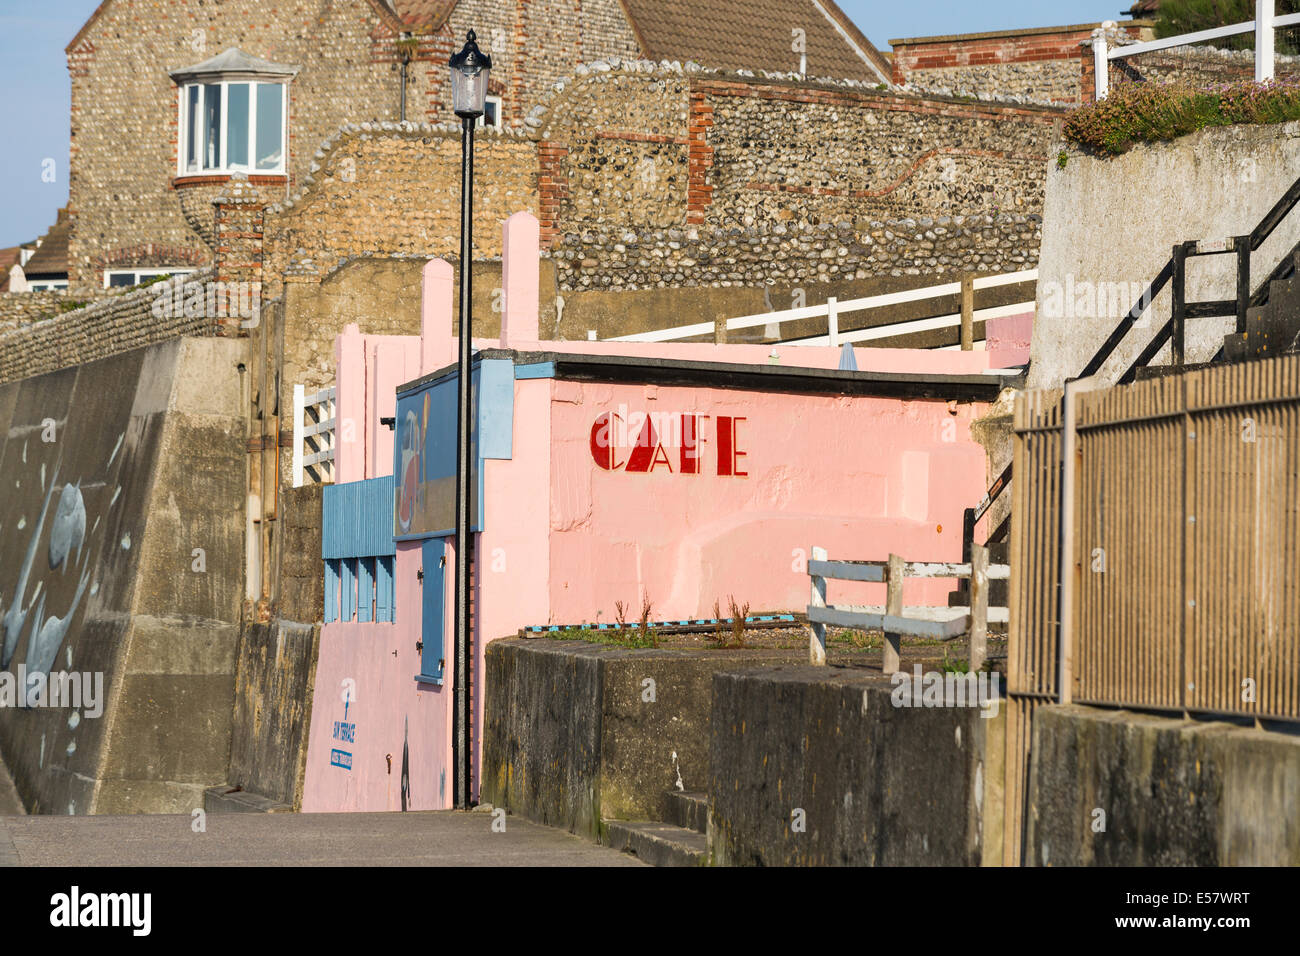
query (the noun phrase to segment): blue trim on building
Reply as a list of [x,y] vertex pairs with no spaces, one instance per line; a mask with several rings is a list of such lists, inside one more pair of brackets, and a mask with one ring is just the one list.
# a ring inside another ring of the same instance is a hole
[[515,379],[520,380],[551,378],[556,377],[556,364],[552,362],[515,366]]
[[362,481],[324,486],[322,503],[322,555],[325,559],[367,557],[396,554],[392,536],[394,500],[394,483],[391,475]]

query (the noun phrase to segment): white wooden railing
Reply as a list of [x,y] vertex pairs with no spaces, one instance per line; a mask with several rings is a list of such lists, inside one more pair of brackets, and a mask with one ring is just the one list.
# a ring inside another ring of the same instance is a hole
[[[621,342],[669,342],[717,333],[724,324],[726,332],[758,327],[773,327],[767,338],[778,338],[781,323],[810,319],[825,319],[827,334],[784,341],[783,345],[814,346],[835,346],[896,337],[905,334],[957,327],[994,318],[1022,314],[1035,308],[1033,300],[999,307],[970,311],[967,318],[961,312],[935,317],[884,324],[848,331],[840,331],[840,320],[848,313],[868,311],[914,302],[957,295],[963,292],[963,283],[959,281],[924,288],[843,301],[832,298],[822,305],[736,317],[719,323],[707,322],[617,337],[607,340]],[[1033,270],[977,278],[971,283],[973,291],[1037,281],[1039,271]]]
[[[988,606],[989,581],[1010,579],[1010,566],[990,563],[987,548],[974,544],[970,563],[907,562],[892,553],[887,561],[830,561],[824,548],[813,546],[807,568],[811,583],[807,618],[810,628],[809,660],[812,665],[826,665],[826,626],[884,631],[885,638],[882,667],[887,676],[900,669],[900,636],[947,640],[969,634],[969,670],[978,671],[987,660],[987,624],[1009,622],[1009,608]],[[946,607],[904,607],[902,603],[903,581],[909,578],[970,578],[970,606]],[[828,579],[866,583],[885,583],[887,591],[886,606],[828,606],[826,583]]]
[[1104,99],[1109,91],[1109,62],[1141,54],[1194,44],[1246,33],[1255,33],[1255,80],[1261,82],[1273,79],[1275,64],[1275,31],[1279,28],[1300,24],[1300,13],[1275,16],[1275,0],[1256,0],[1256,19],[1213,29],[1111,48],[1107,41],[1104,28],[1094,32],[1092,41],[1096,84],[1096,100]]
[[[310,476],[313,483],[330,483],[334,481],[336,388],[331,386],[308,395],[303,385],[295,384],[293,398],[293,487],[301,487]],[[309,411],[312,417],[311,421],[305,420]]]

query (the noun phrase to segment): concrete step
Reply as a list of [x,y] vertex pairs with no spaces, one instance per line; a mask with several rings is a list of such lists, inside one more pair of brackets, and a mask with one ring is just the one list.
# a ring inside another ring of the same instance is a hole
[[669,813],[669,822],[677,826],[703,834],[707,833],[708,807],[708,796],[706,792],[669,791],[668,797]]
[[604,822],[607,846],[633,854],[643,861],[655,866],[687,867],[704,865],[707,858],[707,841],[705,835],[699,832],[670,824],[648,822],[608,820]]
[[252,792],[232,788],[226,785],[205,789],[204,808],[206,812],[280,813],[293,812],[292,806]]

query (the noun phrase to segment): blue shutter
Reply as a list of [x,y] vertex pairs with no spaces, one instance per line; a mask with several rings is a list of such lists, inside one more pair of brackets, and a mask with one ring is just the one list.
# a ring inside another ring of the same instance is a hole
[[393,558],[382,556],[377,558],[376,565],[376,620],[380,622],[393,622],[395,618],[394,612],[395,598],[394,589]]
[[423,577],[422,582],[422,637],[421,672],[417,679],[442,684],[445,670],[444,649],[444,609],[445,581],[443,559],[445,552],[445,543],[443,538],[430,538],[422,542]]
[[324,606],[324,623],[336,622],[339,618],[340,595],[339,568],[340,561],[336,560],[326,560],[325,565]]
[[363,557],[358,560],[358,622],[371,622],[374,602],[374,579],[375,557]]
[[356,591],[356,559],[344,559],[341,563],[342,568],[341,583],[341,619],[346,622],[354,620],[357,600]]

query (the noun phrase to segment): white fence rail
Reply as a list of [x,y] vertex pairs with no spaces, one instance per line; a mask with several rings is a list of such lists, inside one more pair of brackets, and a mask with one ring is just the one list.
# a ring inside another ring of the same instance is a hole
[[1273,79],[1275,66],[1275,32],[1278,28],[1300,25],[1300,14],[1275,15],[1275,0],[1256,0],[1256,19],[1213,29],[1111,48],[1107,41],[1104,28],[1094,32],[1092,43],[1097,100],[1105,98],[1109,91],[1109,63],[1144,53],[1185,46],[1248,33],[1255,33],[1255,80],[1261,82]]
[[[329,483],[334,481],[336,392],[335,387],[330,387],[308,394],[302,384],[295,384],[293,399],[293,487],[301,487],[310,478],[313,483]],[[309,411],[312,417],[307,420]]]
[[[824,548],[813,546],[808,566],[811,588],[807,617],[810,627],[810,664],[826,664],[826,626],[884,631],[885,637],[882,668],[886,676],[898,672],[900,661],[900,636],[948,640],[969,634],[969,670],[979,670],[987,659],[987,624],[1009,622],[1009,609],[988,606],[989,580],[1010,579],[1009,565],[989,565],[987,548],[973,545],[970,563],[907,562],[892,553],[887,561],[830,561]],[[970,607],[904,607],[902,603],[902,582],[907,578],[970,578]],[[888,590],[886,607],[827,606],[827,579],[885,584]]]
[[[894,323],[840,332],[840,319],[848,313],[867,311],[962,294],[964,285],[959,281],[924,288],[842,301],[831,297],[826,304],[736,317],[719,323],[707,322],[611,338],[607,341],[652,343],[677,341],[716,333],[722,325],[727,332],[759,327],[772,327],[776,330],[768,337],[778,337],[782,323],[811,319],[825,319],[827,334],[785,341],[784,345],[831,346],[896,337],[903,334],[964,326],[964,313]],[[1039,271],[1033,270],[976,278],[971,283],[971,292],[1037,281]],[[1031,301],[970,312],[970,323],[1033,311],[1036,303]]]

